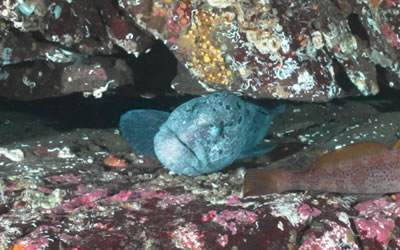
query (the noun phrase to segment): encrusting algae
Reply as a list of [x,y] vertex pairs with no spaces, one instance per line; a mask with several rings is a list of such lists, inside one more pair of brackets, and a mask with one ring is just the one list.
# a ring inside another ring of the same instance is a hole
[[333,152],[329,153],[314,163],[305,171],[292,171],[281,169],[251,169],[246,172],[244,179],[243,196],[260,195],[271,193],[277,193],[294,190],[306,190],[326,192],[364,194],[378,194],[400,192],[400,140],[398,140],[394,147],[391,149],[382,144],[374,142],[364,142],[350,145]]

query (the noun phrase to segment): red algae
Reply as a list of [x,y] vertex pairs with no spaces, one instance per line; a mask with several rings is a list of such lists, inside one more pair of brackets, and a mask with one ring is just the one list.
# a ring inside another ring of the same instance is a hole
[[78,197],[73,198],[71,201],[63,203],[63,204],[55,208],[54,207],[55,211],[60,211],[58,210],[65,211],[70,211],[77,207],[84,206],[84,205],[89,206],[91,207],[96,206],[96,201],[100,199],[105,197],[108,193],[103,189],[98,189],[91,192]]
[[399,43],[399,42],[397,38],[397,34],[391,29],[391,25],[390,24],[386,24],[381,27],[381,30],[388,43],[394,48],[398,48],[397,47]]
[[392,231],[395,226],[393,219],[386,218],[382,217],[374,217],[370,219],[358,218],[354,220],[357,228],[360,233],[361,239],[374,238],[386,248],[388,245]]
[[112,196],[107,198],[107,200],[112,201],[124,201],[128,200],[132,192],[130,191],[123,190],[116,194]]
[[53,176],[47,177],[53,181],[61,183],[70,183],[75,184],[79,183],[82,179],[82,176],[68,175],[59,175],[57,176]]
[[384,247],[388,247],[389,242],[392,238],[393,232],[396,227],[394,218],[398,217],[400,214],[400,201],[398,200],[393,201],[388,197],[383,197],[378,199],[357,204],[354,208],[359,211],[359,217],[354,219],[356,227],[360,234],[361,240],[375,240]]
[[218,240],[217,238],[217,243],[223,247],[225,247],[229,242],[229,236],[226,234],[222,235],[219,235]]
[[202,246],[204,246],[204,242],[202,242],[202,238],[204,237],[203,233],[199,231],[196,225],[192,223],[189,223],[184,226],[179,226],[176,230],[171,233],[171,237],[175,243],[178,248],[189,249],[198,250],[202,249]]
[[322,250],[326,249],[339,250],[344,249],[339,245],[345,240],[349,245],[347,246],[351,249],[360,249],[354,241],[352,242],[347,240],[348,235],[351,233],[351,229],[342,226],[335,222],[328,220],[324,220],[324,224],[328,225],[331,229],[331,230],[323,232],[322,236],[318,237],[313,233],[310,238],[306,239],[300,247],[299,250]]
[[184,192],[186,193],[176,195],[172,194],[169,193],[163,190],[152,190],[145,187],[141,188],[140,188],[133,193],[132,194],[133,197],[141,197],[135,200],[139,201],[146,200],[147,200],[155,198],[159,200],[156,206],[159,207],[164,207],[169,205],[173,205],[186,204],[191,202],[192,201],[196,200],[196,195],[192,193]]
[[239,195],[235,194],[234,194],[231,199],[227,200],[227,204],[230,205],[236,204],[240,204],[242,203],[239,199]]
[[242,209],[232,211],[228,210],[223,210],[222,212],[218,213],[216,211],[212,210],[210,211],[206,214],[202,216],[202,221],[204,222],[208,222],[206,221],[211,220],[222,226],[226,229],[230,230],[232,235],[238,234],[237,233],[238,229],[237,228],[238,225],[245,224],[252,224],[256,222],[258,217],[256,213],[251,211],[249,211]]
[[304,204],[300,206],[298,210],[301,215],[304,216],[308,217],[309,216],[317,216],[321,214],[321,212],[320,210],[316,208],[311,208],[308,204]]
[[387,197],[383,197],[378,199],[370,201],[367,201],[356,205],[354,208],[359,211],[361,215],[366,216],[372,216],[381,214],[386,215],[390,215],[394,214],[396,216],[400,216],[400,201],[392,202]]

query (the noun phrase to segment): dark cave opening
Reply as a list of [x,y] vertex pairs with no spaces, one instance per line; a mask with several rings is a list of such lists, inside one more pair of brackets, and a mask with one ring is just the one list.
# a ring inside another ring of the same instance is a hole
[[359,38],[364,41],[366,41],[368,46],[370,45],[370,41],[369,36],[366,30],[362,24],[360,20],[360,16],[354,13],[353,13],[349,15],[348,16],[348,24],[353,35],[357,36]]

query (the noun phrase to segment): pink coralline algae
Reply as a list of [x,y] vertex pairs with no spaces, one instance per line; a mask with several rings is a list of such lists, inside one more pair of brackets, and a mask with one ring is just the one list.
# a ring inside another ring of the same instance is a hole
[[237,234],[238,230],[237,226],[241,225],[242,224],[251,224],[255,223],[257,219],[257,215],[255,212],[249,211],[242,209],[238,209],[240,210],[229,211],[231,210],[224,210],[219,213],[215,211],[211,210],[206,214],[202,216],[202,219],[205,223],[209,220],[211,220],[222,226],[226,229],[230,230],[232,235],[233,235]]
[[73,211],[74,209],[75,208],[83,206],[93,207],[96,206],[96,201],[102,198],[106,197],[107,193],[104,189],[98,189],[88,193],[87,193],[81,196],[73,198],[71,201],[63,203],[63,204],[58,207],[54,208],[55,211]]
[[382,30],[383,34],[387,41],[392,47],[397,48],[397,47],[399,44],[398,37],[397,39],[397,34],[391,29],[391,25],[389,24],[385,24],[385,25],[381,27],[381,32]]
[[358,218],[354,220],[356,224],[358,230],[362,239],[375,239],[385,247],[387,247],[393,230],[395,226],[394,219],[388,219],[381,217],[374,217],[370,219]]
[[172,195],[165,191],[161,190],[154,190],[154,191],[145,187],[137,190],[131,195],[134,197],[139,197],[141,198],[137,200],[139,201],[144,201],[155,198],[160,200],[159,201],[156,206],[164,207],[169,205],[186,204],[196,199],[196,195],[195,195],[191,193],[187,193],[176,195]]
[[107,198],[107,200],[112,201],[124,201],[128,200],[132,192],[130,191],[120,191],[120,192],[112,196]]
[[26,250],[45,249],[47,246],[48,248],[49,240],[45,238],[39,238],[37,239],[31,239],[26,242],[23,240],[19,240],[17,241],[17,245],[13,248],[10,249],[21,249],[16,246],[22,247],[20,248]]
[[[104,167],[103,160],[107,153],[101,153],[80,151],[80,159],[61,159],[56,156],[43,157],[32,153],[34,148],[27,146],[23,148],[27,161],[20,163],[3,160],[6,164],[0,164],[0,170],[3,176],[0,180],[0,188],[4,193],[0,199],[0,248],[8,249],[15,244],[41,243],[40,239],[49,239],[42,248],[53,249],[186,249],[196,248],[209,249],[314,249],[382,249],[396,249],[400,241],[400,210],[399,195],[379,197],[367,197],[375,200],[363,202],[352,196],[329,193],[297,192],[242,198],[238,195],[242,189],[243,169],[230,169],[226,171],[194,178],[170,174],[165,169],[131,162],[125,170]],[[351,112],[342,117],[334,117],[340,121],[349,120],[349,128],[354,122],[355,113],[361,113],[362,120],[372,120],[370,127],[384,125],[393,135],[398,127],[393,118],[398,113],[385,113],[386,120],[381,115],[375,116],[375,107],[368,107],[368,103],[356,103],[364,110],[374,110],[372,114],[360,112],[358,108],[349,108],[346,100],[338,106]],[[78,133],[79,137],[67,136],[73,138],[87,136],[89,140],[80,140],[82,151],[89,145],[97,145],[101,142],[86,131]],[[312,112],[301,107],[301,111],[291,112],[292,115],[314,114],[303,119],[310,121],[336,109],[327,109],[323,112]],[[282,166],[296,165],[308,160],[296,152],[296,161],[291,158],[277,161]],[[334,138],[358,135],[360,130],[350,130],[340,136],[333,131]],[[102,143],[107,144],[114,139],[113,143],[118,144],[118,137],[105,137],[107,131],[101,131],[100,138],[113,138]],[[337,126],[338,122],[324,126],[311,126],[327,131],[329,126]],[[315,145],[325,140],[317,133]],[[12,175],[4,174],[15,169],[23,170]],[[281,124],[288,121],[283,118],[281,123],[276,123],[281,130]],[[332,105],[311,105],[315,111],[314,106],[328,107]],[[256,162],[265,162],[265,157]],[[344,131],[340,125],[337,130]],[[31,144],[38,144],[35,139]],[[116,148],[111,152],[119,152]],[[45,230],[35,230],[40,227]],[[55,165],[56,160],[61,164]],[[306,133],[313,134],[313,130]]]
[[299,213],[301,214],[304,219],[305,220],[306,220],[310,217],[314,217],[317,216],[321,214],[321,212],[320,210],[316,208],[312,208],[307,204],[302,204],[298,209]]
[[354,241],[352,238],[349,238],[349,235],[351,235],[351,231],[348,227],[344,227],[333,221],[325,220],[324,224],[329,226],[331,229],[324,232],[321,236],[317,237],[316,234],[312,234],[310,238],[305,240],[301,246],[300,246],[299,250],[327,250],[325,249],[334,250],[341,250],[344,246],[349,247],[349,249],[359,249],[358,245]]
[[226,234],[222,235],[219,235],[218,239],[217,240],[218,244],[222,246],[223,247],[224,247],[228,244],[229,240],[229,236]]
[[[16,241],[17,244],[15,246],[21,246],[25,247],[22,249],[27,250],[44,249],[49,246],[50,241],[46,238],[40,236],[45,232],[51,231],[56,233],[60,231],[61,230],[53,226],[42,225],[44,226],[40,226],[33,231],[29,236]],[[15,247],[15,250],[19,248]]]
[[195,224],[189,223],[184,226],[179,226],[175,231],[171,233],[171,237],[175,243],[178,248],[189,249],[198,250],[203,249],[200,247],[204,246],[204,242],[202,242],[202,238],[204,237],[203,233],[200,232]]
[[235,195],[237,194],[233,195],[231,199],[227,200],[227,204],[230,205],[237,204],[239,204],[243,203],[239,200],[239,195]]
[[58,175],[60,176],[55,176],[47,177],[53,181],[61,183],[75,183],[75,184],[80,182],[81,181],[81,177],[72,175]]
[[[400,214],[400,201],[396,198],[398,195],[391,196],[397,200],[395,202],[388,197],[383,197],[379,199],[362,203],[355,206],[355,209],[360,212],[360,217],[354,219],[355,224],[360,234],[362,240],[366,239],[370,239],[375,240],[380,243],[384,248],[388,247],[389,242],[392,238],[392,236],[397,234],[398,229],[396,227],[395,220]],[[396,241],[399,239],[395,239]]]
[[378,199],[358,204],[354,208],[359,211],[361,216],[362,215],[368,217],[379,215],[391,216],[392,215],[399,216],[400,214],[400,201],[398,200],[394,202],[392,201],[387,197],[383,197]]

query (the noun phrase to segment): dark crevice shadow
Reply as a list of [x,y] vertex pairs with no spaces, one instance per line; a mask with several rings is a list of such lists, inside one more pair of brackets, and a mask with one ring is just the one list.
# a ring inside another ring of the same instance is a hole
[[356,36],[360,39],[367,42],[368,48],[370,45],[370,41],[369,36],[366,30],[360,21],[360,19],[358,15],[354,13],[353,13],[349,15],[348,14],[347,21],[348,19],[348,24],[350,28],[352,34]]
[[49,126],[60,131],[64,131],[76,128],[90,128],[97,129],[114,128],[118,127],[119,119],[122,114],[133,109],[154,109],[166,111],[170,111],[178,105],[192,98],[191,96],[183,96],[173,97],[164,96],[151,99],[146,99],[138,97],[115,95],[104,95],[101,99],[85,98],[80,94],[74,94],[60,98],[54,98],[25,102],[12,101],[0,99],[0,111],[11,111],[35,116],[40,119]]

